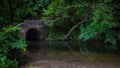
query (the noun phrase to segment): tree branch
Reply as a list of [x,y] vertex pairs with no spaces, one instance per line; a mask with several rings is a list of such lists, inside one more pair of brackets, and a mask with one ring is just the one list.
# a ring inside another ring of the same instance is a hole
[[75,25],[70,29],[65,38],[66,39],[68,39],[69,36],[75,28],[77,28],[80,24],[84,23],[82,22],[84,21],[80,22]]

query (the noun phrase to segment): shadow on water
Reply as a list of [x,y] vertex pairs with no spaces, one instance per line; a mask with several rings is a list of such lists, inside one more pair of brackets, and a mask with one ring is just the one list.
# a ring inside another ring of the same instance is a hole
[[116,46],[111,45],[107,45],[106,43],[106,45],[103,43],[96,41],[92,42],[88,41],[89,42],[77,41],[32,41],[28,43],[28,45],[27,50],[32,53],[39,51],[41,49],[48,50],[46,49],[56,50],[67,51],[65,50],[70,51],[85,52],[83,51],[88,52],[86,51],[90,52],[105,53],[110,53],[117,54],[118,52],[118,55],[120,51],[118,51],[117,47],[116,49]]
[[40,49],[45,49],[56,50],[67,51],[65,50],[69,51],[73,51],[84,52],[89,52],[104,53],[111,53],[116,54],[114,53],[119,53],[120,51],[117,50],[116,46],[110,45],[105,45],[104,43],[96,42],[98,41],[93,42],[87,41],[89,42],[85,42],[81,41],[82,42],[78,41],[32,41],[28,43],[28,51],[32,52],[36,52]]
[[48,49],[48,44],[49,46],[48,42],[42,41],[32,41],[28,43],[27,50],[28,51],[31,53],[35,53],[39,51],[39,50],[43,50]]

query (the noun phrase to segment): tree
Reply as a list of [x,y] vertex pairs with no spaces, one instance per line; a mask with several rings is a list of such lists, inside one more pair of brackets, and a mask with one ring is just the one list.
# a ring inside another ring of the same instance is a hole
[[1,13],[0,17],[4,18],[5,20],[9,22],[9,24],[13,24],[13,22],[21,22],[26,15],[30,14],[34,16],[36,16],[38,12],[42,12],[41,11],[40,7],[42,7],[42,2],[41,4],[42,0],[3,0],[5,1],[0,1],[0,13]]
[[52,32],[50,32],[50,34],[55,33],[55,34],[59,34],[61,33],[67,36],[64,36],[68,38],[74,36],[78,36],[76,37],[84,40],[95,39],[95,38],[98,39],[104,40],[105,38],[105,42],[109,42],[113,44],[114,45],[116,45],[116,36],[113,30],[111,29],[118,27],[119,24],[120,23],[115,20],[119,19],[115,17],[117,16],[113,14],[117,12],[112,12],[116,9],[113,6],[112,0],[91,0],[93,1],[85,0],[70,0],[72,1],[66,0],[51,0],[53,1],[49,4],[48,9],[45,9],[43,15],[44,13],[44,17],[43,18],[45,22],[45,24],[51,28]]

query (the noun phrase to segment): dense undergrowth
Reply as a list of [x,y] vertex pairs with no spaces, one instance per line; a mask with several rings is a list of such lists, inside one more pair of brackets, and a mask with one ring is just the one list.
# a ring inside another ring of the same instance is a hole
[[17,68],[18,64],[18,61],[15,59],[18,57],[13,57],[12,53],[10,52],[13,51],[14,51],[14,53],[18,50],[24,50],[26,46],[25,41],[21,34],[17,31],[19,31],[19,25],[15,26],[11,26],[2,28],[0,32],[0,68]]

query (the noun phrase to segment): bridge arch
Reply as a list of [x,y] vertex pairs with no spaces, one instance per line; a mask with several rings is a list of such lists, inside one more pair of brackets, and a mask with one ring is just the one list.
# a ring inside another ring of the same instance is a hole
[[47,39],[47,34],[44,28],[42,20],[24,20],[23,22],[25,23],[21,26],[21,30],[20,31],[26,39],[26,41],[30,41],[41,40],[45,40],[46,37]]
[[40,30],[39,30],[36,28],[31,28],[26,31],[26,36],[25,34],[26,41],[31,41],[40,40],[41,34]]

